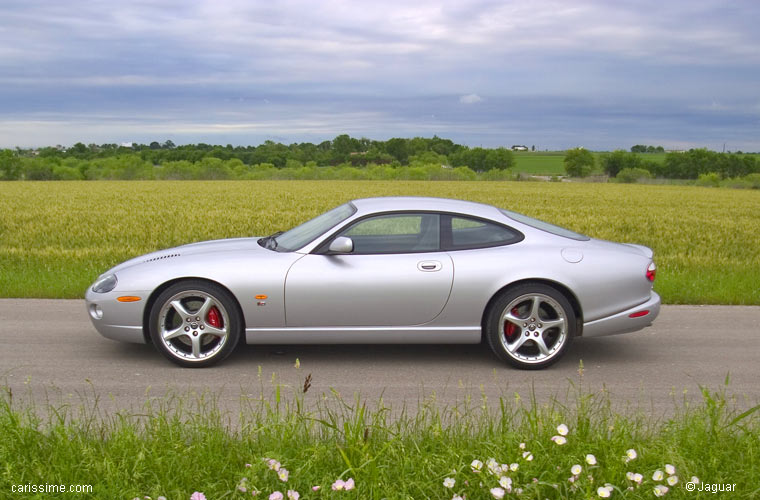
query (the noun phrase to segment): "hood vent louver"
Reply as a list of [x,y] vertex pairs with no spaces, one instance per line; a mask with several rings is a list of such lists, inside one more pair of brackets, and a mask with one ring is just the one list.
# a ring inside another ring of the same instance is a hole
[[169,254],[158,256],[148,259],[145,260],[144,263],[152,262],[156,261],[175,257],[179,257],[180,255],[179,253],[175,253],[173,254]]

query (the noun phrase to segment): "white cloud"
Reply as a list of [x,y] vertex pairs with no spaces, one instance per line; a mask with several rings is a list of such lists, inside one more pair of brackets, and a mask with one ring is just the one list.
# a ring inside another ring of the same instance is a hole
[[459,103],[468,104],[473,104],[478,103],[483,101],[483,99],[477,94],[472,93],[474,94],[469,94],[461,96],[459,100],[461,102]]

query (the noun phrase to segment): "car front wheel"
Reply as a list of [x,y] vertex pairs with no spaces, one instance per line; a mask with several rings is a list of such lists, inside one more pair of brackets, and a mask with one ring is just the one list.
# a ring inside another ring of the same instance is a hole
[[575,313],[566,297],[554,288],[547,285],[537,283],[533,284],[527,283],[507,290],[494,302],[487,317],[485,337],[490,347],[497,357],[518,368],[525,369],[541,369],[555,363],[567,350],[575,335],[576,325]]
[[197,280],[189,280],[174,284],[161,293],[152,306],[149,321],[151,339],[161,353],[171,361],[183,367],[205,367],[221,361],[229,355],[237,344],[242,331],[242,319],[236,302],[229,292],[215,284]]

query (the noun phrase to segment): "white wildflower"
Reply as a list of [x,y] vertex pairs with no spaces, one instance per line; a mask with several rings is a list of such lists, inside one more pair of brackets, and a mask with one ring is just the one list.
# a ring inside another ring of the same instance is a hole
[[490,488],[490,492],[493,497],[498,500],[503,499],[506,493],[506,491],[500,487]]
[[556,435],[550,439],[558,445],[562,445],[566,444],[567,440],[564,436]]
[[510,492],[512,488],[512,479],[508,477],[504,476],[502,476],[499,480],[499,485],[503,488],[508,492]]

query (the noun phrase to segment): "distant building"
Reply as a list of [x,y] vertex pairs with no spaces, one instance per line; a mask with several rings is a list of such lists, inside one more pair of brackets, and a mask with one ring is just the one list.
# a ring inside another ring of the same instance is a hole
[[511,147],[512,151],[528,151],[529,149],[527,146],[523,145],[512,145]]
[[132,148],[133,146],[133,142],[123,142],[119,145],[122,147],[128,148]]

